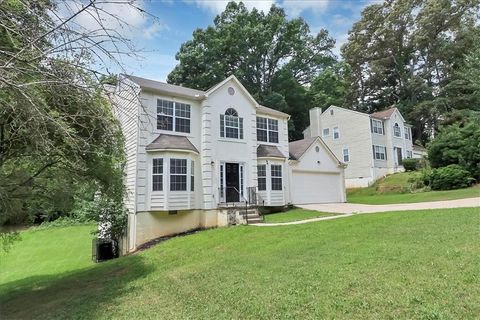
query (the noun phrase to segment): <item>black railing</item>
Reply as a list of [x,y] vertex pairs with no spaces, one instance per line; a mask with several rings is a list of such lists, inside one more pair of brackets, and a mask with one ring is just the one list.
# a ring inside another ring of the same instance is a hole
[[[248,225],[248,205],[260,206],[264,206],[265,201],[258,193],[256,187],[247,187],[247,193],[245,198],[244,194],[235,187],[224,187],[219,189],[220,202],[225,204],[228,208],[230,203],[233,206],[237,206],[244,203],[245,204],[244,219]],[[264,216],[262,215],[262,220],[264,220]]]

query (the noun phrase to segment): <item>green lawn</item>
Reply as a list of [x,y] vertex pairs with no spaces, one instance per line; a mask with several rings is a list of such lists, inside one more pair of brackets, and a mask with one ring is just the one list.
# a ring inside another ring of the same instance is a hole
[[480,184],[470,188],[442,191],[411,192],[407,191],[409,185],[408,180],[415,173],[409,172],[390,175],[385,178],[378,181],[371,187],[354,189],[347,190],[347,201],[351,203],[370,204],[385,204],[406,203],[421,202],[436,201],[460,199],[465,198],[480,197]]
[[329,213],[325,213],[317,211],[297,208],[296,209],[292,209],[285,212],[281,212],[272,214],[265,215],[265,222],[270,223],[282,223],[303,220],[321,217],[331,216],[335,214]]
[[[246,226],[214,229],[167,241],[141,253],[101,264],[90,264],[89,229],[81,226],[59,231],[55,234],[50,230],[33,233],[17,244],[8,256],[2,256],[0,286],[0,313],[3,319],[22,318],[56,319],[61,318],[90,319],[208,319],[272,319],[287,318],[312,319],[475,319],[480,313],[480,243],[479,238],[480,212],[478,208],[357,215],[348,218],[293,226],[271,227]],[[65,255],[76,256],[76,263],[52,261]],[[56,254],[45,251],[41,254],[34,249],[49,245]],[[70,243],[72,239],[83,239],[87,244]],[[63,269],[52,272],[60,264]],[[65,235],[58,241],[55,235]]]

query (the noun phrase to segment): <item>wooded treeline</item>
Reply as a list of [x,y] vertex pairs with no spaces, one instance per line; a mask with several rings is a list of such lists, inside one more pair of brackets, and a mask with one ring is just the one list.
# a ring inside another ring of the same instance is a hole
[[235,74],[260,103],[291,114],[290,139],[300,139],[302,130],[308,125],[308,109],[312,107],[326,108],[332,104],[364,112],[374,112],[396,105],[414,127],[414,137],[420,144],[425,144],[442,123],[451,122],[468,115],[472,111],[480,112],[480,93],[478,89],[480,51],[479,0],[454,1],[450,0],[391,0],[383,3],[369,5],[363,11],[360,19],[350,30],[347,43],[341,48],[341,57],[335,57],[331,52],[335,42],[326,30],[321,30],[316,34],[312,34],[307,23],[301,18],[288,19],[283,9],[273,6],[267,14],[254,9],[250,11],[241,3],[230,2],[225,11],[216,17],[213,25],[205,29],[197,29],[193,34],[193,38],[182,45],[176,57],[179,63],[167,78],[169,82],[205,90],[231,74]]

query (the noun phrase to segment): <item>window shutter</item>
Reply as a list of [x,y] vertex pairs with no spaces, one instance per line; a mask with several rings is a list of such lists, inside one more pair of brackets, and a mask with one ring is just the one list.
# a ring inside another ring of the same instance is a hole
[[220,137],[224,137],[224,128],[225,130],[224,121],[224,116],[222,113],[220,116]]
[[385,156],[385,160],[387,160],[387,150],[385,146],[384,148]]
[[239,135],[240,139],[243,139],[243,134],[244,136],[243,129],[243,118],[239,118]]
[[373,129],[373,121],[374,120],[370,119],[371,130],[372,134],[374,132]]
[[382,121],[382,134],[385,135],[384,121]]
[[373,158],[375,161],[375,147],[376,146],[372,145]]

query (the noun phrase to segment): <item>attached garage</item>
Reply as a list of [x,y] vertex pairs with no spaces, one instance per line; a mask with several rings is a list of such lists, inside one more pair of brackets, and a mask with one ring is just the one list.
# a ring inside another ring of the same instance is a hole
[[322,203],[344,202],[344,198],[342,190],[342,178],[340,173],[328,173],[306,172],[292,170],[292,180],[291,191],[292,203],[297,204]]
[[295,204],[326,203],[338,203],[346,201],[344,177],[344,169],[346,165],[338,160],[319,137],[315,137],[292,142],[289,147],[290,151],[290,203]]

